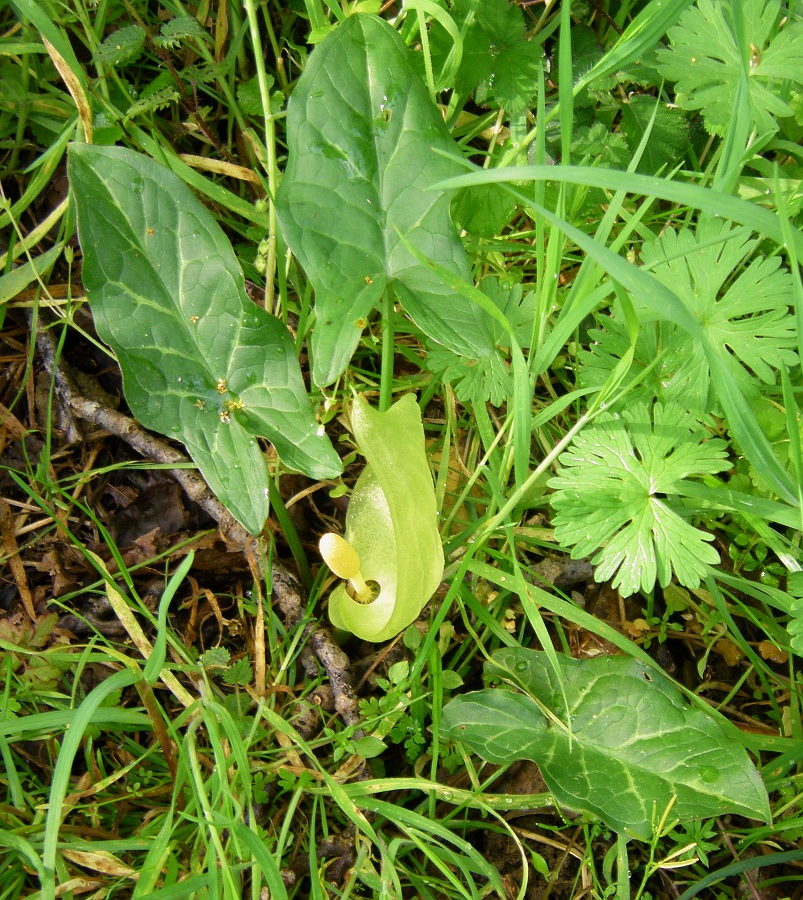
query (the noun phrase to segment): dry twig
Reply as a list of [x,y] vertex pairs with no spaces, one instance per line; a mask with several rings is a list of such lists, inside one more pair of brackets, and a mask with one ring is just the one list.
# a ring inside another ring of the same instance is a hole
[[[78,390],[69,366],[63,359],[58,359],[56,341],[48,330],[40,328],[37,333],[37,347],[45,367],[53,379],[56,397],[63,409],[82,421],[91,422],[123,440],[141,455],[155,462],[179,467],[190,463],[189,459],[164,441],[152,435],[131,418],[110,408],[101,402],[84,395]],[[358,707],[347,655],[335,643],[328,629],[315,622],[308,622],[304,627],[305,636],[327,674],[333,690],[336,710],[347,726],[357,725],[359,719]],[[195,471],[187,468],[175,468],[171,472],[188,497],[200,506],[218,523],[221,533],[226,540],[242,547],[245,554],[251,553],[253,558],[264,558],[259,547],[260,539],[252,536],[236,521]],[[298,581],[282,564],[274,560],[272,564],[272,590],[289,628],[300,626],[304,617],[304,605],[301,598],[302,590]]]

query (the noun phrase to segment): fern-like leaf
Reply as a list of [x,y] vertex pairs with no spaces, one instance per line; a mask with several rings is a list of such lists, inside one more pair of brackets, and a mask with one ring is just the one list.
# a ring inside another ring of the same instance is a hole
[[209,36],[200,23],[192,15],[181,15],[167,22],[161,27],[160,34],[153,40],[157,47],[168,49],[174,49],[179,46],[181,42],[189,38],[205,39],[209,40]]
[[96,65],[107,67],[116,67],[132,62],[138,58],[144,47],[146,36],[144,29],[138,25],[131,25],[119,29],[107,36],[95,52],[94,59]]

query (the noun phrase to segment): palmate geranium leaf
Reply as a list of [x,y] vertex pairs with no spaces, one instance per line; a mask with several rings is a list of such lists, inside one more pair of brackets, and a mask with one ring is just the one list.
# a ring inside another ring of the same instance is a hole
[[[543,52],[540,42],[526,39],[524,18],[520,9],[505,0],[484,0],[480,4],[469,0],[455,0],[451,9],[451,15],[462,36],[462,57],[452,87],[463,93],[472,93],[479,104],[488,106],[493,102],[515,116],[527,108],[535,95]],[[437,25],[433,28],[431,46],[435,68],[443,70],[453,46],[453,37]]]
[[[641,379],[627,395],[627,404],[639,401],[650,403],[657,399],[660,403],[675,403],[698,413],[710,413],[714,398],[706,355],[697,342],[689,340],[687,334],[669,322],[642,323],[637,339],[634,356],[635,371],[641,370]],[[589,349],[579,351],[581,367],[578,371],[578,382],[583,387],[600,388],[631,346],[626,323],[614,315],[600,314],[596,318],[598,327],[588,331]]]
[[247,299],[241,270],[229,242],[213,218],[179,178],[155,161],[124,148],[73,144],[69,152],[69,177],[77,208],[79,235],[83,253],[83,277],[99,336],[115,350],[123,375],[126,398],[133,414],[145,426],[183,441],[213,491],[245,527],[258,534],[268,513],[268,472],[256,435],[269,438],[285,464],[313,477],[333,477],[341,471],[339,459],[327,438],[318,429],[304,385],[293,342],[284,324]]
[[[689,706],[672,683],[658,672],[629,657],[605,656],[584,660],[558,656],[559,672],[545,653],[516,647],[496,651],[485,667],[486,678],[510,685],[471,693],[451,701],[443,710],[440,737],[458,741],[489,762],[506,765],[521,759],[534,759],[556,800],[563,806],[596,816],[615,831],[647,841],[666,810],[671,818],[685,821],[735,813],[770,821],[767,791],[743,747],[727,736],[706,712]],[[542,710],[549,710],[556,718],[548,719]]]
[[692,526],[684,516],[684,507],[674,498],[686,478],[719,472],[731,467],[725,456],[726,442],[709,438],[709,433],[683,408],[672,405],[634,403],[622,413],[602,414],[576,437],[571,447],[559,457],[560,473],[548,483],[555,491],[550,500],[556,514],[553,520],[557,541],[572,549],[572,557],[581,558],[596,552],[593,561],[596,581],[612,580],[624,597],[640,590],[651,591],[657,582],[665,588],[674,573],[681,585],[696,587],[709,566],[719,562],[719,555],[709,543],[713,537]]
[[428,350],[426,358],[426,368],[445,383],[453,385],[457,399],[463,404],[490,403],[497,408],[511,398],[512,380],[506,362],[497,354],[481,360],[473,360],[455,353],[444,347],[434,346]]
[[[446,383],[453,384],[457,398],[462,402],[470,404],[490,402],[497,407],[512,397],[513,381],[508,362],[498,353],[484,359],[477,360],[461,356],[443,346],[431,346],[428,350],[425,363],[427,369]],[[491,275],[484,279],[479,286],[483,293],[496,304],[511,327],[515,338],[521,347],[528,347],[532,337],[534,298],[532,292],[525,295],[521,285],[504,284]],[[511,342],[511,335],[494,320],[493,327],[496,343],[501,347],[507,347]]]
[[[792,94],[783,95],[784,86],[803,85],[803,24],[790,18],[778,32],[777,25],[781,18],[782,5],[780,0],[754,0],[740,4],[737,12],[731,0],[699,0],[685,11],[676,25],[667,32],[671,48],[658,50],[659,68],[661,75],[676,83],[676,101],[681,108],[702,111],[706,126],[713,133],[724,136],[727,132],[736,102],[737,89],[745,71],[744,52],[751,53],[747,71],[747,82],[751,113],[760,133],[777,131],[776,117],[791,116],[793,111],[788,102]],[[750,47],[742,48],[739,43],[733,17],[736,12],[743,17],[743,32]]]
[[722,220],[702,219],[695,232],[685,228],[679,230],[669,229],[658,239],[643,246],[642,261],[655,277],[674,291],[707,332],[713,344],[732,354],[765,383],[775,383],[775,372],[780,365],[795,366],[798,355],[791,349],[797,342],[794,318],[789,314],[792,297],[792,278],[777,256],[757,255],[732,282],[731,277],[754,254],[759,242],[743,229],[734,229]]
[[[773,385],[779,365],[791,367],[797,364],[795,323],[789,307],[792,301],[792,278],[778,257],[754,256],[759,242],[743,229],[735,229],[725,221],[703,218],[695,231],[669,229],[659,238],[642,246],[643,267],[681,299],[716,346],[721,347],[735,382],[747,396],[758,394],[756,378]],[[660,364],[651,370],[639,390],[640,395],[678,403],[702,413],[715,410],[715,395],[706,354],[699,341],[690,341],[686,333],[671,322],[649,322],[654,316],[635,295],[632,300],[643,325],[636,347],[635,364],[647,368],[660,353]],[[583,365],[579,380],[585,385],[601,385],[629,345],[624,323],[607,315],[598,317],[601,328],[590,333],[593,343],[590,350],[581,354]]]
[[405,43],[387,23],[371,15],[351,15],[316,47],[289,101],[287,117],[289,158],[277,199],[277,212],[284,237],[315,288],[316,323],[312,338],[314,380],[322,386],[331,383],[345,368],[356,347],[369,314],[385,291],[393,290],[409,315],[429,337],[462,355],[476,358],[489,357],[495,348],[489,317],[478,307],[449,288],[411,253],[408,245],[460,278],[471,280],[468,259],[448,212],[453,191],[431,190],[437,182],[464,171],[454,157],[460,154],[416,71]]

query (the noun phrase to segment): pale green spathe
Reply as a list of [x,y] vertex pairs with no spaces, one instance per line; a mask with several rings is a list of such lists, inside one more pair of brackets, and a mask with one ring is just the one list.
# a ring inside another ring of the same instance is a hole
[[352,429],[359,448],[368,462],[354,488],[346,520],[346,538],[360,556],[362,577],[380,584],[379,594],[371,604],[361,604],[352,599],[342,584],[335,589],[329,598],[329,616],[336,627],[350,631],[362,639],[379,642],[391,639],[415,620],[440,583],[444,567],[443,551],[437,526],[437,513],[433,483],[425,453],[424,431],[420,411],[413,394],[406,394],[386,412],[380,413],[360,398],[354,403],[351,414]]

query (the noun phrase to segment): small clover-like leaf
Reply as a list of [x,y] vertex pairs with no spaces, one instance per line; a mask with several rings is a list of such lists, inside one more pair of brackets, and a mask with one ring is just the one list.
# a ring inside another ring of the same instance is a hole
[[[683,13],[678,22],[668,33],[671,48],[658,51],[660,73],[676,83],[677,103],[681,108],[702,111],[706,126],[710,131],[721,136],[726,135],[733,113],[739,84],[744,72],[743,53],[733,25],[731,3],[720,0],[700,0]],[[803,54],[803,23],[789,20],[780,31],[775,31],[781,12],[781,0],[752,0],[740,5],[751,53],[747,80],[750,105],[754,121],[761,132],[777,131],[776,117],[792,116],[789,89],[793,84],[803,84],[803,69],[799,62]]]
[[664,588],[674,574],[684,586],[697,587],[708,566],[719,562],[718,552],[708,544],[712,537],[688,523],[682,505],[672,498],[680,492],[684,478],[715,473],[729,468],[723,440],[713,439],[691,414],[674,405],[656,404],[652,410],[645,404],[634,404],[620,414],[603,414],[576,437],[570,449],[559,457],[561,472],[548,483],[556,492],[550,500],[557,514],[553,520],[556,538],[566,546],[573,546],[572,557],[579,558],[594,553],[595,577],[599,582],[613,578],[623,596],[652,589],[657,581]]

